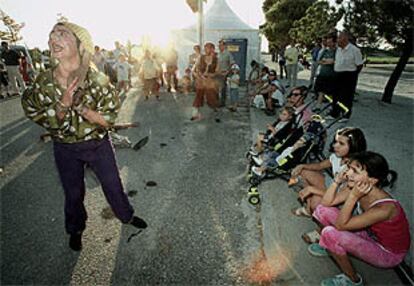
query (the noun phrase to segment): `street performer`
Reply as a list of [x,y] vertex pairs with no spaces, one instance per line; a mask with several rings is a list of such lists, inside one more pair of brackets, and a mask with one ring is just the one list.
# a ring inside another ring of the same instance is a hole
[[46,129],[52,135],[55,161],[64,191],[65,199],[64,211],[66,232],[70,235],[69,244],[70,248],[76,251],[80,251],[82,247],[82,233],[86,227],[87,214],[84,204],[85,189],[84,174],[86,164],[96,173],[106,198],[116,216],[122,223],[129,224],[141,229],[147,227],[147,223],[142,219],[134,215],[134,211],[128,200],[127,196],[124,192],[112,144],[108,136],[108,130],[114,124],[120,105],[118,94],[105,75],[97,71],[91,62],[94,51],[94,46],[89,32],[78,25],[68,22],[60,22],[55,25],[50,33],[48,42],[51,56],[56,63],[52,68],[40,73],[32,87],[26,90],[22,98],[22,105],[27,117]]

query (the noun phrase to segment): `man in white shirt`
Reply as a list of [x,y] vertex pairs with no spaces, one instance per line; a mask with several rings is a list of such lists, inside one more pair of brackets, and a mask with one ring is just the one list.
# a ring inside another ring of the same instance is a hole
[[339,101],[345,105],[350,111],[344,116],[344,122],[350,118],[354,96],[357,83],[358,75],[363,66],[363,58],[360,49],[348,41],[350,36],[348,32],[343,31],[339,34],[337,42],[338,46],[335,56],[334,70],[336,73],[336,90],[334,93],[334,104],[331,116],[335,118],[338,117],[341,110],[336,103]]
[[299,52],[297,48],[295,46],[293,42],[286,49],[285,53],[286,65],[288,84],[291,87],[296,86],[297,77],[298,69],[298,62]]

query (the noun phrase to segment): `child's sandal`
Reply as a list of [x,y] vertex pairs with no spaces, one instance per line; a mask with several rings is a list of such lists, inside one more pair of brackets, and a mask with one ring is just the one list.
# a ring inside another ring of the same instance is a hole
[[291,209],[292,214],[294,214],[296,216],[302,217],[306,217],[310,218],[311,216],[312,215],[308,213],[308,212],[304,206],[297,208],[295,208]]
[[320,235],[318,231],[314,230],[303,234],[302,237],[302,238],[306,243],[310,244],[314,243],[318,243],[320,239]]

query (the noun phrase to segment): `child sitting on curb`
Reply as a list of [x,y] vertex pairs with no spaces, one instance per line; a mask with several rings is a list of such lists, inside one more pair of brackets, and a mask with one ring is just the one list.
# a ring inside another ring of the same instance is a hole
[[[333,183],[328,189],[323,197],[321,204],[317,207],[313,215],[324,227],[321,233],[320,243],[311,244],[308,249],[311,254],[318,257],[331,255],[343,273],[331,278],[322,281],[321,285],[363,285],[362,277],[356,272],[351,263],[348,255],[352,255],[374,266],[384,268],[392,268],[401,263],[410,248],[410,240],[409,225],[405,214],[399,202],[391,197],[383,188],[394,183],[397,174],[389,169],[388,164],[384,157],[379,154],[366,151],[352,155],[349,160],[348,168],[336,176]],[[346,188],[338,194],[337,189],[342,183],[346,183]],[[358,206],[361,211],[358,215],[353,215],[354,208]],[[334,207],[340,204],[344,204],[341,209]]]
[[364,151],[366,150],[367,146],[364,134],[359,128],[350,127],[346,127],[337,131],[330,150],[332,152],[329,159],[316,163],[306,164],[301,164],[294,168],[291,174],[292,178],[291,183],[302,180],[305,188],[299,192],[299,198],[306,203],[306,207],[302,207],[292,210],[292,213],[298,216],[305,216],[310,217],[313,211],[320,202],[326,190],[325,177],[322,171],[331,168],[333,177],[342,170],[346,165],[349,156],[354,153]]

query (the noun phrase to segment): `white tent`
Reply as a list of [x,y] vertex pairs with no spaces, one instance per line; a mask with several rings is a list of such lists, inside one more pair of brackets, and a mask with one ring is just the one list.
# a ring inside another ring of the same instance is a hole
[[[259,61],[260,57],[260,50],[261,42],[258,29],[254,29],[242,21],[232,10],[228,5],[225,0],[216,0],[212,6],[207,12],[204,17],[204,41],[210,41],[216,44],[216,49],[218,52],[218,41],[221,39],[246,39],[247,43],[246,74],[250,72],[250,67],[249,63],[253,60]],[[189,55],[193,53],[193,46],[198,43],[197,30],[197,25],[195,24],[189,27],[179,30],[173,30],[171,37],[178,52],[180,74],[188,65]]]

